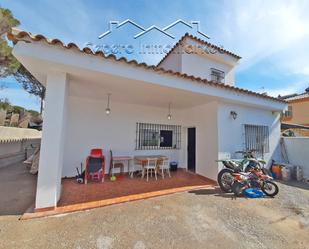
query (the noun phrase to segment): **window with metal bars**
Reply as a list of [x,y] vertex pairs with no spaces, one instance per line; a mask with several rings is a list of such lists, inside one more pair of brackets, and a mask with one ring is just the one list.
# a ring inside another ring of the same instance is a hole
[[254,150],[261,154],[268,153],[269,151],[269,127],[267,126],[259,125],[255,125],[246,124],[244,125],[245,141],[245,149],[248,150]]
[[140,123],[136,123],[136,150],[146,150],[169,149],[181,149],[181,125],[166,125],[162,124]]
[[283,113],[283,116],[286,118],[292,118],[293,114],[293,111],[292,106],[288,106],[288,110]]
[[219,83],[224,83],[225,75],[226,74],[222,71],[214,68],[211,68],[211,80]]

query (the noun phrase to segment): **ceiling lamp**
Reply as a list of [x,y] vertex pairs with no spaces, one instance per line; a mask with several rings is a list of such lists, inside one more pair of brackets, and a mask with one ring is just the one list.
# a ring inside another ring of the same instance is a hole
[[170,120],[172,119],[171,110],[171,103],[169,103],[168,112],[167,119]]
[[110,98],[111,94],[109,92],[107,95],[108,97],[107,108],[105,109],[106,115],[109,115],[111,113],[110,104]]

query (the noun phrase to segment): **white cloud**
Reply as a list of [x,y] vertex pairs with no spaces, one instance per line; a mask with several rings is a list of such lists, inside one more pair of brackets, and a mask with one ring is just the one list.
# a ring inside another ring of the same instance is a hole
[[[309,44],[309,17],[308,13],[309,7],[309,1],[266,1],[259,0],[255,1],[226,1],[222,8],[223,18],[220,14],[221,24],[221,29],[218,33],[219,38],[224,41],[228,47],[236,49],[243,58],[240,66],[240,70],[244,70],[263,59],[267,58],[272,61],[279,69],[282,65],[282,71],[288,71],[288,73],[308,73],[309,62],[308,58]],[[302,44],[302,51],[294,52],[299,44]]]
[[266,88],[258,92],[265,92],[269,95],[274,97],[278,97],[278,95],[282,95],[281,96],[295,93],[299,93],[304,92],[304,90],[307,86],[308,88],[308,83],[302,81],[300,82],[294,82],[286,86],[281,86],[278,88]]

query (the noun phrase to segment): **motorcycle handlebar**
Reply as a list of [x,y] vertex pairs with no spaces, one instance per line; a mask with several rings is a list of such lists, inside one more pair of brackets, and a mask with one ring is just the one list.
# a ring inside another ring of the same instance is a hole
[[251,149],[253,150],[243,151],[235,151],[235,153],[239,153],[246,154],[254,152],[257,152],[257,150]]

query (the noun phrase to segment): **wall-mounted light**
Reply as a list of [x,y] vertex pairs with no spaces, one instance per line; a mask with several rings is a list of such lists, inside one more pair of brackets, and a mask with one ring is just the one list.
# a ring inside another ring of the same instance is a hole
[[106,95],[108,96],[108,100],[106,110],[105,108],[106,115],[109,115],[111,113],[110,104],[110,98],[111,94],[109,93]]
[[172,119],[171,110],[171,103],[169,103],[168,112],[167,119],[170,120]]
[[236,120],[238,114],[234,111],[232,111],[231,110],[230,115],[234,120]]

